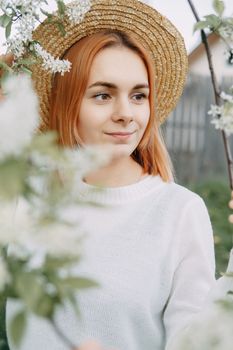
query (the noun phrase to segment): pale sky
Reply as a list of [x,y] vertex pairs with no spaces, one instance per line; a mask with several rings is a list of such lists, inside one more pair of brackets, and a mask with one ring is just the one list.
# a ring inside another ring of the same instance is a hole
[[[195,47],[197,43],[200,39],[200,35],[197,33],[193,36],[193,26],[195,23],[195,19],[192,13],[187,0],[150,0],[149,3],[153,4],[153,6],[163,14],[175,24],[182,34],[185,40],[186,46],[189,52]],[[191,0],[196,8],[198,13],[200,17],[214,12],[212,6],[213,0]],[[224,0],[226,7],[224,14],[225,16],[229,16],[233,14],[233,0]]]
[[[198,34],[193,35],[193,27],[195,20],[188,4],[188,0],[146,0],[164,15],[170,19],[177,27],[180,31],[184,37],[187,49],[190,52],[196,45],[199,39]],[[212,0],[192,0],[197,9],[200,16],[203,16],[212,12]],[[233,14],[233,0],[225,0],[226,8],[225,15],[229,15]],[[2,45],[4,41],[4,32],[0,28],[0,52],[4,52]],[[55,0],[47,0],[52,9],[52,6]],[[64,2],[70,2],[69,0]]]

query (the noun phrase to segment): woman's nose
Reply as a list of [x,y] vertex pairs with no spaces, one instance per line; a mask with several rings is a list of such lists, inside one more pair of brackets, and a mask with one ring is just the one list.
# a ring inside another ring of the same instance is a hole
[[115,122],[120,122],[124,124],[126,124],[130,123],[133,119],[133,112],[132,107],[128,98],[123,98],[116,101],[114,108],[114,110],[112,116],[112,120]]

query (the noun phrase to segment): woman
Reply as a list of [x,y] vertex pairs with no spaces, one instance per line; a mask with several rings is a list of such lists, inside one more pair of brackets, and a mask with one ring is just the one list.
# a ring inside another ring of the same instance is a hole
[[[177,103],[183,88],[187,67],[187,59],[182,38],[174,26],[154,9],[135,0],[122,1],[96,0],[80,25],[65,23],[67,35],[62,38],[51,25],[41,26],[35,32],[35,38],[50,52],[70,60],[72,64],[72,71],[62,76],[45,73],[39,65],[33,69],[33,78],[41,103],[42,129],[54,129],[58,131],[60,143],[70,147],[101,144],[112,148],[114,157],[109,165],[88,174],[81,185],[80,194],[105,205],[104,208],[92,207],[79,212],[84,227],[89,234],[85,242],[85,258],[77,269],[78,272],[99,281],[101,288],[78,294],[81,317],[78,321],[69,305],[57,315],[57,322],[66,334],[74,343],[79,344],[91,338],[98,339],[104,346],[121,350],[169,350],[175,346],[177,337],[193,318],[204,306],[208,293],[214,282],[214,256],[212,230],[207,210],[201,198],[187,189],[174,183],[171,164],[159,127]],[[20,349],[64,350],[64,345],[59,343],[49,326],[39,319],[31,317],[26,338]],[[8,302],[7,317],[14,313],[14,305]],[[92,192],[100,184],[102,191]],[[17,350],[12,344],[10,339],[11,349]]]

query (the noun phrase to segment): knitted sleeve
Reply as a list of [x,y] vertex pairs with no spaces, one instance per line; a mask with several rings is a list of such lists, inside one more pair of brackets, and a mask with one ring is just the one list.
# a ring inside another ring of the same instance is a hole
[[173,278],[172,288],[169,297],[164,313],[164,323],[166,334],[166,345],[165,350],[175,349],[175,344],[180,332],[189,325],[193,318],[197,313],[201,311],[204,306],[208,293],[215,283],[215,262],[214,253],[213,234],[208,212],[204,203],[200,197],[195,195],[189,202],[184,209],[179,222],[176,233],[178,238],[177,246],[173,248],[178,250],[178,257]]

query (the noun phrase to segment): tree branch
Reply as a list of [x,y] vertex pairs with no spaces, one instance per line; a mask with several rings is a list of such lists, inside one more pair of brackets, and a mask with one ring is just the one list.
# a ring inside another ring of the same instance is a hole
[[[201,30],[201,38],[204,45],[206,51],[209,69],[210,71],[212,84],[214,92],[215,104],[219,106],[221,105],[220,89],[218,84],[217,81],[214,69],[211,51],[208,43],[207,36],[204,30]],[[224,130],[221,131],[222,134],[225,152],[227,161],[227,165],[229,180],[229,182],[231,190],[233,190],[233,164],[231,152],[227,136]],[[192,1],[193,0],[187,0],[189,4],[194,16],[198,23],[199,20],[200,22],[200,18]]]

